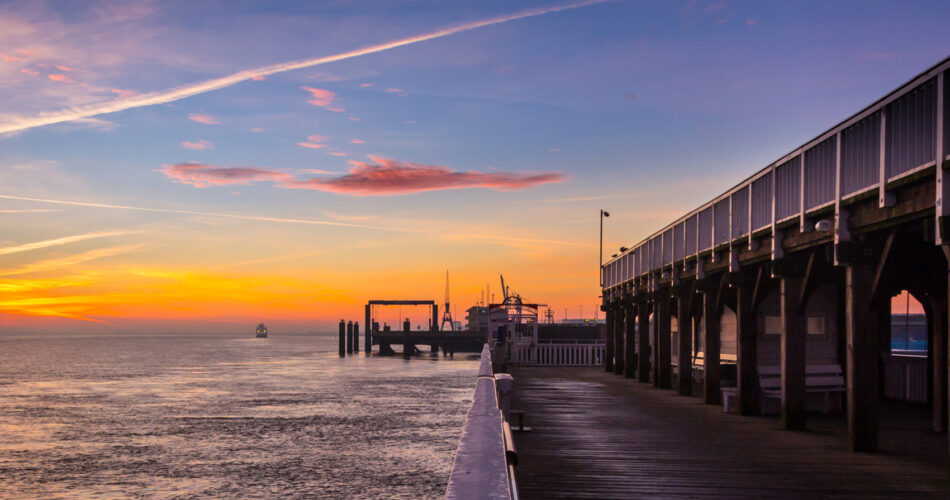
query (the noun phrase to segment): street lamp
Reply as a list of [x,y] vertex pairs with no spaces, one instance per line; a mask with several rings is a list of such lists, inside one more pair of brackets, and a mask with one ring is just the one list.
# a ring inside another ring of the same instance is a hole
[[602,249],[603,245],[603,219],[610,216],[609,212],[602,209],[600,211],[600,250],[599,254],[600,260],[599,274],[600,278],[600,285],[603,289],[604,284],[603,277],[603,253]]

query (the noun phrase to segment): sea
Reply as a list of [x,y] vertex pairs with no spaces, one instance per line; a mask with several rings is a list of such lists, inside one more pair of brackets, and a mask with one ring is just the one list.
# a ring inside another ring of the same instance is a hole
[[273,335],[265,340],[248,335],[151,335],[137,334],[90,336],[59,335],[17,336],[0,334],[0,497],[30,498],[443,498],[465,417],[471,403],[478,367],[477,355],[456,354],[454,358],[353,356],[338,357],[336,335]]

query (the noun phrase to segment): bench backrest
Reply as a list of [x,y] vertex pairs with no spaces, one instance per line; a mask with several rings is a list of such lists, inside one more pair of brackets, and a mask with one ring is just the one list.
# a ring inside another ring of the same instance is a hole
[[[806,388],[837,387],[843,387],[845,383],[840,365],[835,364],[833,365],[806,365]],[[760,388],[764,390],[772,390],[781,388],[781,370],[780,366],[769,365],[758,367],[759,381]]]

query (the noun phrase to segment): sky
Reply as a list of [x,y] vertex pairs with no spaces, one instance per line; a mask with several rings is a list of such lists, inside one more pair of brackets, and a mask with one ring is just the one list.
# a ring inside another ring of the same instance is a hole
[[425,1],[354,0],[317,2],[178,1],[68,2],[14,1],[0,3],[0,325],[7,331],[48,332],[140,331],[144,332],[249,331],[261,320],[274,332],[326,331],[342,318],[360,320],[367,299],[444,300],[445,272],[450,271],[452,311],[458,321],[487,289],[500,298],[499,273],[521,296],[551,306],[556,318],[592,316],[598,303],[598,210],[611,211],[604,228],[605,257],[639,240],[882,96],[950,54],[950,40],[934,21],[950,16],[948,2],[534,1]]

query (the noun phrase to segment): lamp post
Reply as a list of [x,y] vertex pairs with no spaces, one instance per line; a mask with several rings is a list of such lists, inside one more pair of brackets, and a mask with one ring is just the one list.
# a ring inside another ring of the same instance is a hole
[[599,271],[600,281],[600,285],[603,289],[604,284],[603,277],[603,253],[602,249],[603,245],[603,219],[610,216],[609,212],[602,209],[600,211],[600,248],[599,252],[600,262]]

